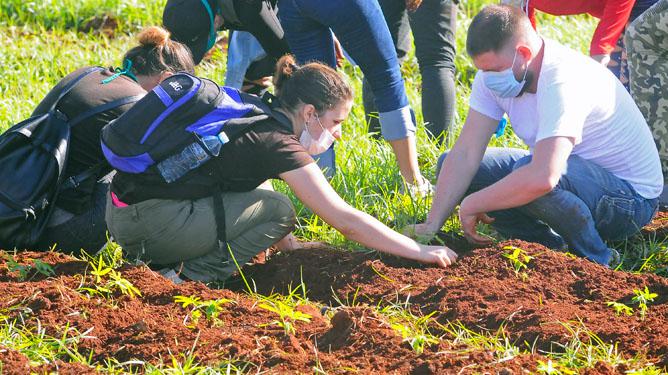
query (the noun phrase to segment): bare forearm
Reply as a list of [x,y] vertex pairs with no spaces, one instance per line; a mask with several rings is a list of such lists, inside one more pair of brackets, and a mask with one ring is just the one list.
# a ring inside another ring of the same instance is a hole
[[334,227],[342,233],[347,238],[357,242],[367,247],[387,253],[411,259],[418,259],[419,254],[422,246],[415,241],[392,230],[373,217],[363,212],[351,209],[339,223],[332,223]]
[[432,232],[438,231],[453,211],[464,195],[476,172],[480,163],[479,159],[467,157],[465,154],[453,149],[446,159],[441,169],[438,179],[435,195],[426,223]]
[[538,175],[528,167],[523,167],[513,172],[494,184],[473,194],[466,198],[468,211],[480,213],[507,209],[521,206],[527,204],[548,193],[552,188],[547,178],[539,174]]

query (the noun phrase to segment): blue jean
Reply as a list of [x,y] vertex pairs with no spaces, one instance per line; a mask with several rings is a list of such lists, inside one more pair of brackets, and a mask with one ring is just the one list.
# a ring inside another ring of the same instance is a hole
[[[533,242],[537,242],[554,249],[568,249],[576,254],[607,266],[612,255],[604,240],[621,240],[633,234],[650,221],[657,209],[658,199],[647,199],[637,194],[631,185],[594,163],[572,154],[568,159],[566,169],[556,187],[549,193],[523,206],[489,213],[496,221],[491,225],[502,235],[508,238],[517,238]],[[527,150],[503,148],[489,148],[485,153],[480,166],[465,195],[469,195],[495,183],[517,169],[528,164],[531,160],[531,156]],[[437,167],[439,171],[447,152],[440,157]]]
[[415,126],[412,120],[399,64],[391,35],[377,0],[278,0],[279,18],[283,27],[288,44],[300,63],[317,60],[336,68],[336,61],[332,33],[334,32],[344,48],[360,67],[372,89],[379,114],[383,137],[389,141],[403,139],[414,134]]
[[248,32],[242,31],[235,31],[230,38],[227,59],[227,65],[225,79],[225,86],[241,89],[248,69],[253,62],[257,61],[266,56],[266,53],[260,44],[254,36]]

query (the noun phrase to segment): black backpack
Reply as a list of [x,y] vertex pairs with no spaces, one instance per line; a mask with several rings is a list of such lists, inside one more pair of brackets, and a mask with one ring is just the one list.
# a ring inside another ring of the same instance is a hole
[[194,199],[213,195],[218,237],[221,247],[225,242],[225,228],[224,211],[220,192],[225,190],[214,178],[209,185],[200,183],[197,168],[218,155],[225,144],[242,135],[254,125],[271,117],[285,126],[291,126],[290,121],[283,115],[272,110],[273,104],[256,96],[243,93],[233,88],[218,86],[215,82],[185,73],[178,73],[164,80],[129,110],[103,128],[101,136],[103,153],[111,166],[123,173],[141,176],[150,181],[158,181],[176,188],[174,199]]
[[79,183],[94,176],[100,171],[104,164],[97,165],[75,176],[63,176],[67,163],[71,128],[92,116],[138,100],[142,96],[132,96],[119,99],[93,108],[70,119],[56,108],[59,102],[85,77],[92,73],[104,70],[96,66],[87,70],[66,85],[47,113],[34,116],[13,126],[0,136],[0,249],[29,248],[36,245],[47,224],[55,206],[54,204],[60,191],[77,187]]

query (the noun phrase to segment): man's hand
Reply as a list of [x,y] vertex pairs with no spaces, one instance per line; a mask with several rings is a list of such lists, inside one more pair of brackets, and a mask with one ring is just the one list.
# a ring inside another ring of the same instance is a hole
[[465,236],[470,243],[481,245],[488,245],[492,243],[492,239],[486,236],[477,233],[476,227],[479,221],[489,225],[495,220],[483,212],[474,212],[469,209],[470,205],[470,202],[467,197],[461,204],[459,212],[459,216],[463,231]]
[[454,251],[449,248],[445,246],[422,246],[421,248],[419,261],[424,263],[431,264],[435,264],[440,267],[444,268],[449,266],[453,264],[457,260],[458,256]]

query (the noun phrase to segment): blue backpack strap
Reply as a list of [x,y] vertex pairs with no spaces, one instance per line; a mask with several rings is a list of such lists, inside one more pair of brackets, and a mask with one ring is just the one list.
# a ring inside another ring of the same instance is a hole
[[98,106],[92,108],[78,115],[69,121],[71,128],[83,121],[87,119],[96,115],[115,108],[128,104],[136,102],[145,96],[145,94],[138,94],[140,95],[129,96],[118,99]]
[[103,68],[99,67],[94,67],[85,70],[82,74],[75,78],[66,85],[61,91],[57,99],[54,101],[49,110],[50,112],[54,111],[59,103],[78,83],[84,78],[92,73],[104,70]]

